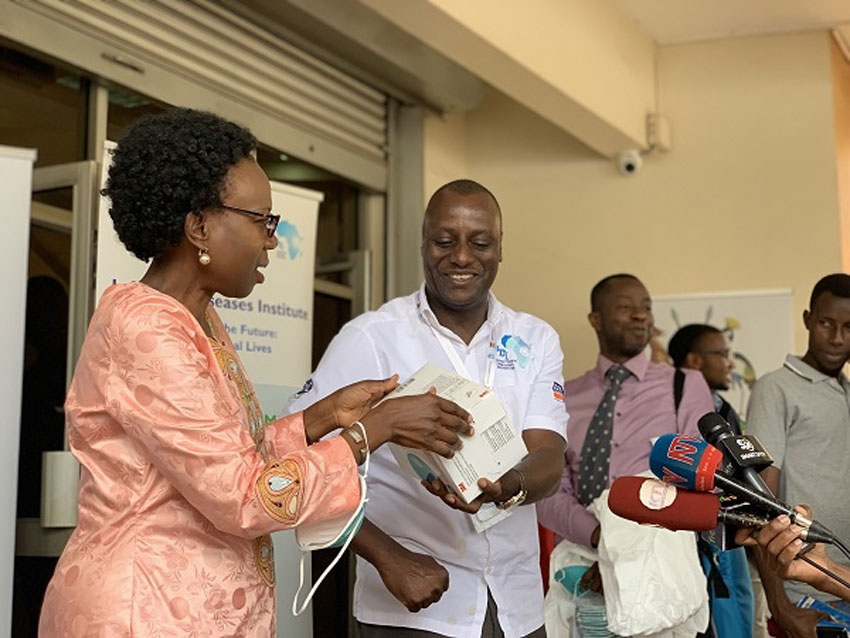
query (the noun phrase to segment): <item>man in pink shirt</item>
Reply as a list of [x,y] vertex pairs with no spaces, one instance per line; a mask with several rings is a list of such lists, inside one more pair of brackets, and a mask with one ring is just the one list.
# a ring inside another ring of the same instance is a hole
[[[679,408],[674,405],[674,367],[651,362],[645,352],[653,326],[651,298],[645,286],[631,274],[615,274],[603,279],[592,288],[589,321],[597,336],[600,350],[595,367],[565,384],[565,402],[569,416],[565,470],[558,493],[536,504],[540,524],[572,542],[595,548],[599,541],[600,527],[596,517],[585,507],[618,477],[638,474],[649,469],[649,455],[655,438],[665,433],[685,433],[698,436],[697,420],[714,409],[711,393],[702,375],[698,371],[685,370]],[[582,586],[598,592],[603,588],[597,564],[593,564],[582,580]]]

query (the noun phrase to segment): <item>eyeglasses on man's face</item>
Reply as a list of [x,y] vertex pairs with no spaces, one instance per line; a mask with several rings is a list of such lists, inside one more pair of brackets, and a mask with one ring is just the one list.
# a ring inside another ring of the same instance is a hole
[[726,359],[733,359],[733,352],[729,349],[709,349],[700,351],[700,354],[705,355],[713,355],[722,357]]
[[264,226],[269,237],[273,237],[279,224],[281,216],[270,213],[264,213],[227,205],[221,204],[220,207],[227,210],[257,217],[264,218]]

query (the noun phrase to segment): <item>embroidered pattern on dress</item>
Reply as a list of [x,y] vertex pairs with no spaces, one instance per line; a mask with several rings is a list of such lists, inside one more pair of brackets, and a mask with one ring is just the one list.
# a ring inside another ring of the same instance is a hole
[[270,462],[257,481],[257,489],[263,506],[273,519],[286,523],[291,523],[296,520],[299,512],[300,504],[301,470],[295,462],[287,460]]
[[255,563],[259,573],[268,586],[273,586],[275,583],[275,571],[274,554],[272,541],[270,535],[264,535],[253,540],[252,544],[253,548]]
[[220,337],[214,323],[207,313],[207,322],[212,333],[211,346],[223,375],[234,384],[241,403],[247,414],[250,432],[257,451],[266,459],[264,439],[264,429],[265,425],[264,416],[255,391],[246,374],[238,356],[225,347],[224,342]]
[[[255,444],[255,449],[266,460],[264,434],[265,423],[262,410],[255,392],[238,357],[225,346],[226,341],[220,338],[215,322],[211,320],[210,314],[206,312],[206,320],[212,335],[210,342],[212,349],[223,375],[233,383],[246,414],[251,436]],[[275,572],[273,546],[269,535],[253,539],[252,544],[255,565],[259,574],[267,585],[275,586]],[[261,490],[261,502],[268,511],[268,506],[263,498]]]

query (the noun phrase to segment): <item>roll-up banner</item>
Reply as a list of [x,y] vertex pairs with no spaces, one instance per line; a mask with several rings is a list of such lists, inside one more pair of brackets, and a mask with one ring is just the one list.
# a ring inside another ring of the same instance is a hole
[[0,235],[0,270],[3,274],[4,303],[0,307],[0,350],[3,354],[0,360],[0,419],[0,482],[5,487],[0,494],[0,594],[0,635],[7,636],[11,633],[12,599],[14,562],[21,399],[23,379],[22,361],[24,357],[25,315],[29,255],[30,211],[33,164],[36,158],[36,150],[0,146],[0,208],[3,214],[3,231]]
[[[256,389],[267,422],[281,414],[290,397],[311,374],[311,359],[314,266],[318,207],[323,198],[322,193],[271,181],[273,212],[282,215],[277,232],[279,246],[269,254],[270,264],[264,271],[266,282],[255,287],[251,295],[241,300],[216,296],[212,300]],[[290,638],[307,638],[312,635],[312,616],[307,613],[295,618],[290,610],[298,579],[299,552],[292,532],[273,533],[275,550],[278,627],[278,636]],[[118,239],[109,216],[109,200],[102,196],[99,204],[96,279],[96,300],[112,284],[139,280],[148,266],[131,254]],[[105,182],[114,143],[106,142],[101,188]]]

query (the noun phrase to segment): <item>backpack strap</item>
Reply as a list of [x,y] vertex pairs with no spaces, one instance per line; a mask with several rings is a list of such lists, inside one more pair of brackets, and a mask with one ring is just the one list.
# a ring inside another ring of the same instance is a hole
[[709,594],[716,598],[730,598],[730,592],[728,587],[724,580],[717,563],[717,553],[708,542],[698,536],[697,539],[697,547],[698,553],[706,557],[709,566],[707,572],[703,566],[709,588]]
[[674,404],[676,413],[678,414],[678,410],[683,396],[683,391],[685,379],[685,375],[681,368],[675,368],[673,388]]
[[729,418],[731,410],[731,405],[724,399],[720,399],[722,400],[721,407],[717,411],[720,416],[725,420],[729,421]]

